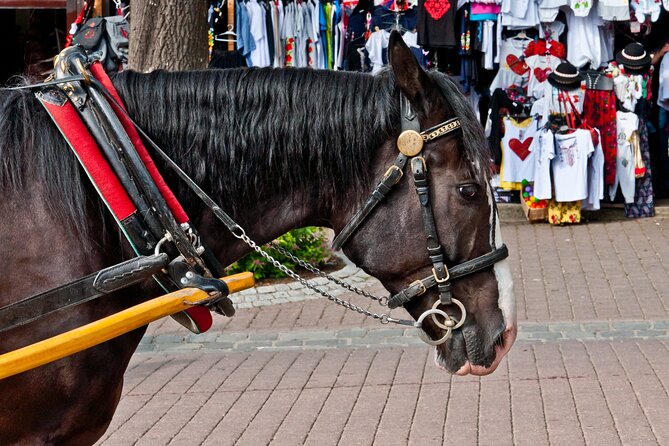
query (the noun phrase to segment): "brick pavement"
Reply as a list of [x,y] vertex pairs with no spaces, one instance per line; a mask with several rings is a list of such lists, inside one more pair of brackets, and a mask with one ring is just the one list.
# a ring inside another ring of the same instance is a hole
[[[433,366],[432,353],[405,329],[380,325],[319,298],[240,310],[231,321],[218,317],[214,328],[204,335],[191,336],[169,319],[151,326],[126,375],[124,395],[116,415],[101,445],[227,444],[256,445],[343,444],[437,444],[456,442],[467,445],[622,444],[669,444],[669,333],[668,294],[664,291],[669,281],[669,219],[660,218],[631,221],[598,222],[572,227],[504,225],[503,232],[511,253],[521,330],[517,344],[492,377],[452,377]],[[366,282],[378,294],[381,286]]]

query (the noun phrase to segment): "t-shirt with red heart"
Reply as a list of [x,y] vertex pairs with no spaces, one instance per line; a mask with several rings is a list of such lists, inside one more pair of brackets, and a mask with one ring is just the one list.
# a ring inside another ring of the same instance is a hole
[[528,94],[538,99],[544,97],[545,87],[544,83],[547,79],[548,74],[552,72],[561,62],[559,58],[549,55],[536,55],[534,56],[527,57],[525,61],[529,67]]
[[534,118],[528,118],[522,121],[518,121],[509,117],[505,117],[503,121],[504,123],[504,136],[501,143],[502,147],[502,155],[504,166],[501,179],[504,182],[520,182],[524,179],[530,181],[534,181],[535,158],[534,154],[530,151],[530,147],[536,135],[538,127]]

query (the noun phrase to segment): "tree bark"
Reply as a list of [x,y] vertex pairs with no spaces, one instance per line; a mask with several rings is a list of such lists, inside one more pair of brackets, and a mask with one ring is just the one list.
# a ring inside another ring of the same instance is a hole
[[207,2],[203,0],[186,1],[178,0],[132,0],[131,5],[129,55],[129,68],[141,72],[147,72],[159,69],[174,71],[206,68],[208,63],[207,29]]

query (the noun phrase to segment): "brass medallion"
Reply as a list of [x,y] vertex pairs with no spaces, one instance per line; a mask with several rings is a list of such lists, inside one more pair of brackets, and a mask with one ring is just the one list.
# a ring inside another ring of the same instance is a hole
[[401,153],[407,156],[414,156],[421,152],[423,145],[423,140],[421,135],[417,131],[413,130],[404,130],[399,136],[397,140],[397,147]]

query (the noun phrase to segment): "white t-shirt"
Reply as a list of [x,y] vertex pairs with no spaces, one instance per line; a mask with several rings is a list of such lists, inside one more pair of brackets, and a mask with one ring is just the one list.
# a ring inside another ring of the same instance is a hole
[[578,16],[569,9],[566,14],[567,20],[567,25],[569,30],[567,34],[567,60],[578,68],[582,67],[589,63],[594,68],[598,68],[604,63],[609,62],[602,56],[602,49],[601,34],[599,26],[603,25],[603,21],[594,13],[583,16]]
[[555,134],[555,157],[552,163],[552,168],[555,190],[555,199],[559,202],[571,202],[585,199],[588,195],[588,188],[587,179],[588,159],[594,148],[590,132],[584,129],[577,129],[571,134]]
[[633,132],[638,131],[639,120],[637,115],[631,112],[618,111],[616,114],[617,138],[616,175],[614,182],[609,189],[609,194],[612,200],[615,198],[616,192],[619,184],[626,203],[633,203],[635,192],[635,166],[634,151],[631,142]]
[[273,61],[270,60],[267,34],[265,18],[266,13],[263,7],[259,5],[258,0],[249,0],[246,5],[249,17],[251,35],[252,35],[255,42],[256,48],[250,55],[252,66],[257,67],[266,67],[271,65]]
[[628,21],[630,18],[630,9],[628,0],[599,0],[597,7],[598,14],[603,20],[614,21]]
[[501,10],[501,24],[511,29],[521,29],[534,27],[540,23],[537,2],[536,0],[503,0]]
[[669,52],[663,56],[662,61],[660,65],[658,76],[659,80],[658,99],[658,105],[667,110],[669,110]]
[[[583,111],[583,103],[585,92],[585,90],[583,82],[580,87],[574,90],[561,90],[555,87],[548,82],[544,82],[545,87],[544,96],[542,125],[546,123],[549,115],[554,113],[563,114],[573,111],[572,103],[580,115]],[[560,100],[560,91],[565,101]],[[571,100],[571,103],[566,99],[568,96]]]
[[525,58],[525,61],[530,68],[528,83],[528,94],[538,99],[544,96],[545,88],[544,82],[545,84],[548,74],[551,73],[561,62],[560,58],[550,55],[536,55]]
[[[526,86],[529,75],[529,70],[525,71],[521,73],[521,69],[523,62],[521,59],[524,51],[533,39],[527,39],[512,38],[502,41],[500,52],[500,68],[497,74],[491,83],[490,90],[491,94],[498,88],[505,89],[512,85],[516,85],[522,87]],[[516,72],[511,68],[516,68]]]
[[520,122],[508,117],[503,118],[504,126],[504,136],[501,142],[504,165],[503,175],[501,179],[505,182],[520,182],[524,179],[530,181],[534,181],[534,172],[535,156],[529,149],[534,139],[537,129],[536,122],[532,117]]
[[643,77],[640,75],[626,75],[620,74],[613,79],[614,85],[614,91],[623,108],[629,111],[634,111],[637,102],[642,96],[642,91]]
[[[600,210],[600,200],[604,199],[604,163],[605,159],[601,144],[601,134],[599,140],[594,152],[590,158],[588,164],[588,197],[582,202],[582,208],[588,210]],[[598,134],[599,136],[599,131],[595,129]]]
[[635,15],[638,22],[643,23],[649,15],[652,22],[656,22],[659,17],[661,9],[661,5],[660,0],[631,0],[631,5]]
[[552,199],[552,187],[550,171],[551,161],[555,157],[554,142],[554,135],[549,129],[543,129],[538,131],[530,148],[535,158],[533,195],[539,199]]
[[593,0],[570,0],[570,6],[576,16],[584,17],[588,15],[592,6]]

